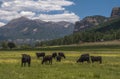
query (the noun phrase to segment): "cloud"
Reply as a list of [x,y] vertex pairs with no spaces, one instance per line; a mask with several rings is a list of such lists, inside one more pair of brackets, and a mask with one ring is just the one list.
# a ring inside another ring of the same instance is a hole
[[55,21],[53,22],[65,21],[74,23],[74,22],[79,20],[79,17],[73,13],[70,13],[66,12],[68,13],[64,12],[63,14],[55,14],[53,15],[41,14],[37,17],[33,19],[40,19],[44,21]]
[[[74,2],[66,0],[0,0],[1,1],[0,14],[0,18],[1,16],[0,21],[2,21],[7,22],[13,19],[17,18],[21,16],[23,16],[33,19],[38,18],[36,19],[40,19],[46,21],[56,21],[54,22],[63,21],[74,22],[78,20],[79,20],[79,18],[75,13],[67,11],[65,7],[68,6],[68,7],[75,4],[74,3]],[[57,11],[61,13],[58,14],[48,14],[52,11]]]
[[26,11],[21,11],[20,14],[21,16],[25,16],[26,17],[31,18],[35,16],[35,13],[34,12]]
[[32,0],[16,0],[12,1],[8,1],[4,2],[3,3],[1,7],[6,10],[19,11],[24,10],[24,11],[28,10],[26,11],[31,10],[36,11],[34,10],[41,11],[49,11],[47,12],[51,11],[60,10],[64,10],[66,9],[62,6],[69,6],[75,4],[73,2],[64,0],[40,0],[36,1]]
[[0,18],[1,22],[2,20],[7,22],[11,20],[20,16],[16,11],[12,11],[0,10]]

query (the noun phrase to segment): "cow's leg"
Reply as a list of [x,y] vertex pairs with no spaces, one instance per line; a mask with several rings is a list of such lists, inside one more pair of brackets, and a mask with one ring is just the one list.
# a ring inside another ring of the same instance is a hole
[[42,64],[44,64],[44,60],[42,60]]
[[31,62],[28,62],[28,66],[30,67]]

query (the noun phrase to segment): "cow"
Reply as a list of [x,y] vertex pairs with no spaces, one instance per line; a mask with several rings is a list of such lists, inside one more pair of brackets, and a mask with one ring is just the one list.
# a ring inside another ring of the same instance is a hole
[[62,57],[66,58],[64,54],[65,53],[59,52],[58,55]]
[[56,61],[61,62],[61,56],[57,55],[59,56],[56,56]]
[[42,57],[46,56],[45,55],[45,53],[43,52],[39,53],[36,53],[37,58]]
[[57,53],[55,51],[53,54],[52,52],[52,56],[54,59],[57,55]]
[[88,62],[86,63],[90,63],[90,58],[89,54],[82,54],[78,60],[77,59],[77,64],[78,62],[82,62],[82,63],[86,61]]
[[90,56],[91,58],[92,63],[97,62],[99,62],[101,65],[102,61],[102,57],[100,56]]
[[22,68],[24,65],[25,67],[27,62],[29,67],[30,67],[31,63],[31,56],[26,54],[22,54],[21,63]]
[[49,64],[52,64],[52,57],[53,59],[52,55],[46,55],[48,56],[44,56],[42,61],[42,65],[43,64],[48,61],[49,61]]

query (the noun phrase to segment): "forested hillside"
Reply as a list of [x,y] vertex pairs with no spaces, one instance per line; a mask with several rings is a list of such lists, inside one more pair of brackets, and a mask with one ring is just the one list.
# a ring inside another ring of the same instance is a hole
[[48,45],[62,45],[77,44],[83,42],[93,42],[102,41],[115,40],[119,40],[120,38],[120,18],[116,18],[118,19],[113,19],[98,25],[95,27],[90,28],[82,31],[81,32],[73,33],[72,35],[66,36],[63,38],[53,40],[45,42],[42,42],[37,45],[41,45],[39,46]]

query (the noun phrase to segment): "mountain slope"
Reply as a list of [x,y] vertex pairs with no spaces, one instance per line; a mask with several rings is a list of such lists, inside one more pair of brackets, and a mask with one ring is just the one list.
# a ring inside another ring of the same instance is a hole
[[108,21],[108,22],[112,23],[109,21],[120,17],[120,7],[114,7],[111,12],[111,16],[109,17],[99,16],[101,15],[89,16],[85,17],[83,20],[76,22],[74,30],[74,34],[76,32],[79,32],[86,29],[93,27]]
[[103,16],[98,15],[96,16],[90,16],[86,17],[82,20],[75,23],[74,33],[68,36],[66,36],[63,38],[58,39],[45,42],[43,42],[44,44],[49,45],[61,45],[76,44],[84,42],[96,42],[103,41],[116,40],[120,40],[120,7],[117,7],[113,8],[113,9],[111,13],[111,16],[107,18]]
[[74,26],[72,23],[66,22],[45,22],[37,19],[35,20],[31,20],[27,18],[23,17],[22,17],[15,19],[11,21],[6,25],[0,28],[0,38],[1,36],[0,40],[4,40],[3,39],[5,40],[9,39],[13,40],[22,39],[26,40],[24,39],[35,40],[46,40],[58,38],[63,37],[63,36],[71,34],[73,32]]
[[88,16],[86,17],[82,20],[75,23],[75,25],[74,32],[78,32],[85,29],[93,27],[107,21],[108,19],[108,18],[103,16],[97,15],[93,16]]
[[65,45],[72,44],[76,44],[84,42],[97,42],[102,41],[115,40],[119,40],[120,38],[120,18],[118,18],[116,19],[110,20],[106,22],[103,23],[91,28],[83,30],[84,31],[77,32],[72,34],[68,36],[66,36],[63,38],[58,39],[45,42],[43,42],[43,44],[50,45]]
[[111,20],[109,21],[99,25],[99,26],[93,29],[93,31],[97,32],[101,32],[104,33],[108,31],[112,30],[116,31],[114,30],[119,30],[120,28],[120,18],[115,18],[117,19]]

